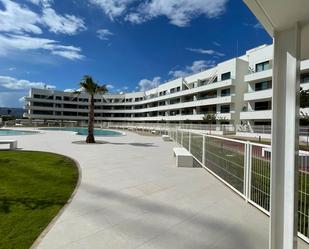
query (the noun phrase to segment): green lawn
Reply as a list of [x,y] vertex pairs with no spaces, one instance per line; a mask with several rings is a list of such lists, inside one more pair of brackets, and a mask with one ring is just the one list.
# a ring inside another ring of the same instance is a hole
[[78,170],[74,162],[66,157],[50,153],[21,151],[0,151],[0,249],[28,249],[52,219],[59,211],[67,201],[71,195],[78,181]]

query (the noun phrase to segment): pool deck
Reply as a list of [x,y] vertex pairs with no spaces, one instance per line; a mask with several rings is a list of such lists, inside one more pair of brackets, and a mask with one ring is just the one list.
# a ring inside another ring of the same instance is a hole
[[[268,217],[249,204],[204,169],[200,168],[176,168],[173,156],[172,149],[176,145],[172,142],[165,142],[159,137],[150,137],[129,133],[125,136],[117,137],[96,137],[108,143],[94,145],[76,144],[71,142],[82,140],[82,137],[69,132],[51,131],[43,131],[40,135],[0,137],[0,139],[17,139],[19,147],[26,150],[34,150],[54,152],[72,157],[79,162],[82,173],[81,183],[72,201],[52,226],[48,233],[39,242],[36,248],[47,249],[169,249],[268,249]],[[298,248],[309,248],[307,244],[300,240]]]

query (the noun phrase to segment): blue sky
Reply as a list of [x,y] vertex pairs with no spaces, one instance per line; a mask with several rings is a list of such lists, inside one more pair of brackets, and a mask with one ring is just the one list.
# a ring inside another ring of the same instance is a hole
[[0,0],[0,106],[7,106],[14,107],[22,105],[20,98],[26,94],[30,87],[42,87],[46,85],[60,90],[75,89],[83,75],[90,74],[102,84],[108,84],[110,92],[146,90],[175,77],[184,76],[213,66],[217,63],[234,57],[243,54],[246,50],[265,43],[272,43],[271,39],[241,0],[79,0]]

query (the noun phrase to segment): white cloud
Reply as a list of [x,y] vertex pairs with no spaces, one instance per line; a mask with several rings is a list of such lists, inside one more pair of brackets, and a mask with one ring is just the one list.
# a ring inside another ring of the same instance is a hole
[[114,89],[114,85],[110,84],[108,84],[105,86],[109,89],[107,90],[111,90]]
[[44,7],[50,7],[53,2],[53,0],[27,0],[30,2],[36,5],[40,5]]
[[65,89],[64,92],[75,92],[77,90],[73,89]]
[[180,78],[185,77],[190,73],[184,70],[172,70],[169,72],[169,76],[170,75],[174,78]]
[[27,80],[21,79],[17,79],[13,77],[7,76],[0,76],[0,86],[7,89],[14,90],[24,90],[32,88],[48,88],[52,89],[56,87],[55,86],[46,84],[47,83],[41,82],[34,82]]
[[50,32],[67,34],[69,35],[73,35],[81,31],[87,30],[83,20],[73,15],[69,15],[67,14],[63,16],[56,13],[54,9],[53,9],[49,7],[43,9],[43,14],[41,18],[41,22],[48,27]]
[[263,27],[260,22],[258,22],[252,26],[256,29],[263,29]]
[[12,51],[21,50],[19,51],[36,50],[40,49],[49,51],[52,54],[64,57],[71,60],[81,59],[84,57],[81,53],[81,49],[77,47],[71,46],[60,45],[57,41],[49,39],[41,38],[37,38],[28,36],[18,35],[0,35],[0,57],[8,54]]
[[147,79],[143,79],[138,83],[140,91],[146,91],[156,87],[161,83],[161,78],[159,77],[155,77],[151,80]]
[[40,18],[38,14],[34,12],[29,9],[9,0],[0,0],[4,7],[4,10],[0,10],[0,31],[9,32],[20,34],[26,32],[37,34],[41,34],[42,32],[41,28],[36,25],[40,22]]
[[109,40],[109,37],[113,35],[113,33],[107,29],[100,29],[98,30],[97,31],[97,37],[102,40]]
[[225,55],[226,54],[210,49],[203,49],[197,48],[199,49],[193,48],[187,48],[187,50],[193,52],[201,54],[212,55],[221,57]]
[[221,47],[221,44],[215,41],[213,41],[213,45],[218,46],[216,47]]
[[91,3],[100,7],[106,15],[108,15],[111,20],[114,20],[114,18],[118,17],[125,13],[125,12],[130,4],[136,1],[137,0],[89,0],[90,2]]
[[217,63],[213,60],[197,60],[199,61],[194,61],[191,66],[186,66],[184,70],[172,70],[168,73],[174,78],[176,78],[185,77],[191,74],[197,73],[202,71],[208,68],[214,67],[216,64]]
[[192,19],[200,15],[204,15],[209,18],[216,18],[224,13],[226,4],[229,0],[177,0],[179,1],[171,0],[151,0],[140,4],[135,12],[128,13],[125,19],[133,23],[141,23],[152,19],[161,16],[165,16],[169,19],[171,24],[181,27],[187,26]]
[[20,101],[18,102],[24,103],[26,100],[25,96],[23,96],[17,100]]
[[47,26],[50,32],[67,34],[69,35],[73,35],[77,33],[86,29],[86,27],[83,20],[73,15],[67,15],[69,14],[61,15],[57,14],[51,6],[52,1],[46,0],[29,0],[33,3],[42,6],[42,14],[33,11],[26,7],[14,2],[10,0],[0,0],[0,1],[4,6],[4,10],[0,10],[0,31],[3,31],[18,34],[29,33],[38,34],[42,34],[43,32],[40,26]]
[[51,52],[53,55],[57,55],[65,58],[71,60],[79,60],[84,58],[84,56],[73,50],[56,50]]
[[245,23],[247,22],[243,23],[243,25],[254,29],[259,30],[261,29],[262,31],[264,29],[260,22],[258,21],[255,23]]
[[163,0],[150,0],[146,1],[134,0],[89,0],[90,3],[99,6],[108,17],[112,20],[123,15],[126,21],[138,24],[160,16],[164,16],[168,18],[171,24],[181,27],[187,26],[192,19],[200,15],[204,15],[209,18],[215,18],[223,14],[228,0]]
[[3,11],[0,9],[0,35],[0,55],[7,55],[14,50],[16,51],[37,50],[48,50],[52,54],[60,56],[71,60],[82,59],[81,50],[80,48],[72,46],[65,46],[58,43],[57,41],[44,38],[34,37],[32,35],[43,34],[41,27],[47,27],[51,33],[61,33],[69,35],[73,35],[86,29],[85,25],[83,20],[73,15],[60,15],[56,13],[54,9],[50,8],[53,2],[52,0],[27,0],[42,7],[42,12],[41,14],[34,12],[25,6],[9,0],[0,0],[4,7]]
[[1,91],[0,94],[0,107],[21,107],[22,103],[18,100],[20,99],[27,94],[25,93],[27,92],[15,92],[9,91],[5,92]]

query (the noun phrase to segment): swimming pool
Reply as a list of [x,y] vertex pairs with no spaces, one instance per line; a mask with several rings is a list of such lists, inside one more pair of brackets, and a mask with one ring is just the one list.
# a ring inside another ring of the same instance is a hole
[[[88,129],[86,128],[76,128],[72,127],[74,128],[42,128],[39,130],[57,131],[67,131],[76,132],[78,136],[79,135],[87,135],[88,133]],[[119,136],[124,135],[121,133],[116,131],[108,130],[94,129],[94,135],[97,136]]]
[[17,130],[4,129],[0,129],[0,136],[13,136],[24,135],[28,135],[37,134],[38,132],[33,131]]

